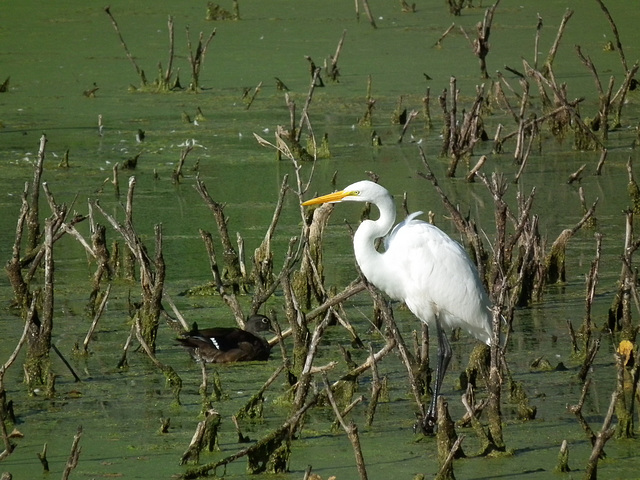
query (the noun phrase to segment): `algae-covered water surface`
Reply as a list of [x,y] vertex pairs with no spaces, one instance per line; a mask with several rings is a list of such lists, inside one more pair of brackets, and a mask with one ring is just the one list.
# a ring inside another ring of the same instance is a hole
[[[464,179],[482,155],[488,156],[480,173],[505,180],[505,200],[515,211],[535,189],[531,209],[546,253],[563,230],[575,228],[593,203],[597,203],[593,217],[573,233],[565,249],[566,277],[546,284],[540,295],[515,308],[506,356],[512,379],[520,384],[537,414],[525,421],[505,386],[502,406],[505,452],[494,456],[476,455],[482,444],[471,428],[458,428],[466,458],[453,460],[456,479],[550,478],[564,440],[569,445],[569,470],[558,477],[583,478],[593,446],[570,406],[580,403],[584,382],[578,378],[585,352],[574,352],[570,324],[576,331],[580,346],[589,271],[598,255],[598,279],[589,312],[601,345],[586,375],[590,381],[581,414],[597,435],[617,386],[616,348],[630,332],[610,331],[609,313],[619,289],[629,214],[639,202],[628,185],[637,168],[640,109],[635,80],[628,84],[618,123],[614,113],[624,80],[640,57],[639,10],[623,2],[605,2],[623,46],[624,62],[611,25],[598,1],[499,2],[494,13],[486,59],[489,78],[483,78],[472,46],[489,6],[471,1],[454,17],[445,2],[369,2],[375,29],[361,3],[316,1],[239,0],[237,19],[206,20],[215,8],[206,2],[111,2],[109,10],[132,56],[129,60],[105,7],[70,0],[39,5],[7,1],[1,5],[0,46],[0,128],[0,259],[11,260],[25,184],[32,182],[42,134],[47,138],[42,179],[57,203],[69,206],[70,217],[90,215],[107,228],[107,246],[125,243],[98,208],[123,222],[128,180],[135,177],[132,216],[137,234],[153,257],[156,225],[162,225],[162,249],[167,271],[163,290],[190,324],[235,326],[231,310],[215,289],[196,290],[214,281],[201,230],[211,231],[222,268],[224,259],[214,215],[194,186],[198,176],[214,200],[223,204],[231,237],[242,234],[248,262],[268,231],[285,175],[289,186],[271,242],[276,275],[284,261],[291,238],[303,235],[303,214],[295,191],[297,175],[312,181],[306,199],[375,174],[400,204],[405,192],[408,211],[422,210],[455,239],[464,241],[425,170],[421,150],[445,195],[490,243],[496,236],[494,198],[484,182]],[[202,415],[201,369],[176,342],[176,332],[162,316],[156,343],[156,358],[181,376],[179,403],[162,373],[133,339],[125,365],[119,365],[132,324],[132,305],[140,301],[140,281],[117,274],[101,283],[101,293],[111,284],[110,296],[85,353],[79,354],[93,318],[89,308],[97,265],[77,239],[69,234],[54,243],[55,278],[52,339],[51,368],[56,392],[28,388],[23,369],[26,345],[4,375],[3,385],[16,419],[3,418],[15,449],[0,460],[0,470],[21,479],[47,476],[38,457],[45,449],[51,475],[62,475],[78,427],[82,426],[81,451],[70,478],[171,478],[183,475],[198,464],[179,465]],[[371,425],[366,424],[373,375],[367,371],[358,378],[353,397],[364,396],[347,418],[357,423],[368,479],[434,477],[439,468],[436,440],[413,433],[417,408],[400,355],[394,350],[377,365],[385,385]],[[200,465],[238,453],[283,424],[291,414],[290,384],[282,373],[265,391],[261,416],[237,420],[248,443],[240,443],[232,419],[283,362],[277,345],[269,361],[208,367],[209,386],[218,381],[222,392],[211,403],[221,417],[217,448],[200,452]],[[352,446],[329,405],[311,407],[295,434],[285,473],[259,474],[254,478],[303,478],[308,467],[323,478],[358,478]],[[314,364],[338,363],[326,373],[333,382],[351,369],[339,345],[360,365],[386,341],[374,327],[371,297],[365,291],[346,300],[341,312],[352,324],[366,348],[357,348],[346,330],[332,325],[324,334]],[[323,239],[325,286],[339,292],[357,276],[347,222],[356,226],[363,206],[342,206],[333,211]],[[481,91],[484,138],[462,153],[454,176],[450,176],[451,152],[442,152],[446,124],[439,96],[451,102],[452,76],[458,91],[456,122],[462,125]],[[9,277],[0,274],[0,366],[9,359],[25,327]],[[464,417],[459,379],[477,342],[463,333],[453,344],[454,356],[442,391],[454,422]],[[256,139],[255,134],[272,143],[279,126],[290,129],[292,116],[303,129],[301,145],[311,152],[311,136],[327,147],[315,161],[297,158],[295,164]],[[613,437],[597,467],[603,478],[635,478],[637,439]],[[419,324],[405,307],[393,303],[396,322],[411,351]],[[287,296],[279,286],[261,308],[261,313],[275,312],[282,326],[288,323]],[[245,478],[248,462],[242,457],[214,471],[221,478]],[[214,30],[195,85],[189,60]],[[595,120],[611,82],[608,138]],[[322,69],[304,118],[300,120],[311,86],[310,61]],[[540,81],[530,70],[541,71],[556,41],[557,47],[550,74]],[[236,293],[245,314],[249,312],[253,291],[250,286]],[[527,156],[524,166],[517,152],[518,126],[535,119],[520,131]],[[170,89],[153,84],[170,66],[173,70]],[[43,192],[40,199],[40,222],[52,214]],[[335,80],[330,79],[331,61],[342,38]],[[89,220],[76,224],[80,237],[91,238]],[[43,286],[43,275],[36,272],[28,287],[34,292]],[[638,309],[631,301],[632,332],[638,326]],[[568,115],[561,134],[552,130],[562,121],[560,113]],[[219,5],[231,15],[237,14],[231,1]],[[325,387],[320,373],[312,378],[317,390]],[[143,70],[149,84],[144,86],[134,64]],[[283,348],[292,356],[292,340],[287,337]],[[558,123],[541,118],[555,110]],[[571,109],[557,99],[564,90]],[[171,50],[168,18],[175,32]],[[180,176],[175,172],[187,150]],[[565,15],[567,27],[557,33]]]

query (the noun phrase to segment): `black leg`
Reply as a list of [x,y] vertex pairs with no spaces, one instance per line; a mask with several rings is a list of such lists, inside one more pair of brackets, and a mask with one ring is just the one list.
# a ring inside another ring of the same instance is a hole
[[452,355],[451,347],[446,334],[440,323],[439,319],[436,315],[436,327],[438,342],[438,355],[435,380],[435,384],[433,390],[433,394],[427,414],[423,421],[423,432],[430,435],[434,433],[437,419],[437,401],[442,383],[450,360]]

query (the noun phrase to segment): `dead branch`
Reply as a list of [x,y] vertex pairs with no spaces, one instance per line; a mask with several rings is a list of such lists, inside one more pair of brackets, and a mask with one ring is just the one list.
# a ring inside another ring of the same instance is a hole
[[610,25],[616,41],[616,48],[619,53],[623,67],[624,67],[625,73],[629,71],[623,49],[618,30],[616,25],[608,9],[602,0],[596,0],[600,6]]
[[440,105],[443,111],[445,125],[443,135],[442,155],[448,155],[452,159],[447,172],[447,177],[454,177],[458,161],[465,155],[472,154],[475,145],[480,139],[482,135],[482,129],[481,108],[484,102],[484,84],[477,87],[476,97],[469,111],[463,114],[462,119],[457,116],[459,91],[456,85],[456,77],[450,77],[449,102],[447,102],[447,94],[444,90],[439,99]]
[[167,68],[164,75],[164,84],[168,86],[172,77],[173,73],[172,69],[174,57],[174,27],[173,16],[169,15],[168,18],[169,44],[169,56],[167,64]]
[[435,43],[433,46],[434,47],[440,48],[442,46],[442,42],[447,35],[455,28],[455,23],[452,23],[446,30],[439,38]]
[[554,98],[570,113],[572,118],[578,126],[580,131],[587,137],[591,139],[593,143],[601,149],[605,148],[604,144],[584,122],[572,103],[567,100],[565,90],[557,84],[555,78],[551,69],[548,70],[547,75],[549,78],[545,77],[544,74],[531,68],[525,60],[523,61],[531,75],[539,81],[541,85],[544,84],[551,88],[554,93]]
[[261,80],[258,85],[254,88],[254,91],[251,97],[247,99],[246,104],[246,110],[249,110],[251,106],[260,92],[262,87],[263,82]]
[[264,394],[271,385],[275,381],[285,368],[284,364],[277,368],[263,385],[238,411],[234,416],[237,419],[241,419],[247,416],[252,418],[261,417],[261,406],[259,416],[253,413],[256,403],[262,405]]
[[484,454],[491,450],[489,448],[491,441],[487,433],[478,418],[479,413],[486,407],[487,401],[481,402],[477,406],[475,402],[473,386],[469,383],[465,392],[461,397],[461,401],[467,412],[461,421],[465,424],[470,423],[472,428],[481,444],[480,452]]
[[596,480],[597,476],[597,468],[599,459],[602,458],[604,446],[608,440],[612,437],[615,432],[615,427],[610,426],[613,418],[618,393],[615,389],[611,396],[611,401],[600,431],[596,436],[592,451],[587,464],[584,479],[587,480]]
[[538,14],[537,15],[538,19],[536,27],[536,33],[534,45],[534,68],[538,70],[539,40],[540,42],[540,33],[542,29],[543,25],[542,17]]
[[187,449],[181,456],[180,464],[184,465],[190,462],[198,463],[201,452],[206,446],[210,452],[216,448],[218,441],[218,429],[221,423],[221,416],[215,409],[211,408],[205,412],[205,419],[199,422],[193,436]]
[[198,92],[200,88],[199,80],[201,68],[204,62],[206,52],[211,41],[216,34],[216,28],[212,31],[206,41],[204,39],[204,33],[200,31],[197,47],[195,53],[193,49],[188,25],[186,28],[187,42],[189,53],[189,61],[191,68],[191,81],[189,87],[189,91]]
[[407,116],[405,123],[404,123],[402,131],[397,142],[398,143],[402,143],[403,139],[410,124],[413,119],[417,116],[419,112],[416,110],[412,110]]
[[303,406],[292,414],[282,426],[264,437],[254,445],[226,457],[218,461],[210,463],[189,470],[180,478],[187,479],[194,479],[209,475],[213,469],[214,473],[216,468],[226,465],[242,457],[249,456],[250,473],[260,473],[266,470],[268,460],[270,455],[285,442],[290,440],[291,434],[297,427],[307,410],[316,404],[319,394],[317,394]]
[[565,473],[571,471],[568,465],[569,452],[568,448],[568,444],[566,440],[563,440],[560,449],[558,456],[558,463],[554,471],[561,473]]
[[483,167],[487,160],[487,156],[486,155],[482,155],[478,160],[478,161],[474,167],[470,170],[466,177],[466,181],[470,183],[472,183],[475,181],[475,177],[478,171]]
[[[311,384],[313,363],[315,359],[320,341],[325,331],[329,324],[332,317],[327,313],[322,321],[318,323],[311,336],[302,367],[300,371],[296,388],[296,393],[294,401],[294,407],[299,408],[303,405],[308,394]],[[301,358],[302,349],[296,354]]]
[[179,160],[172,174],[172,183],[176,184],[180,182],[180,180],[183,176],[182,170],[187,157],[192,150],[194,149],[195,145],[195,140],[187,140],[184,147],[181,151]]
[[138,75],[141,79],[142,85],[146,85],[147,83],[146,77],[144,71],[139,67],[130,51],[129,50],[120,31],[119,27],[114,17],[110,11],[110,6],[106,6],[104,10],[111,20],[113,26],[118,36],[128,58],[134,67]]
[[549,74],[552,68],[553,63],[558,50],[561,39],[566,28],[567,23],[573,14],[573,10],[567,9],[563,17],[558,29],[555,40],[550,49],[542,71],[545,77]]
[[109,284],[102,298],[101,302],[97,311],[94,316],[93,320],[85,338],[83,342],[83,351],[88,354],[88,346],[90,342],[98,322],[102,315],[106,306],[110,294],[111,288],[111,284]]
[[330,62],[327,66],[325,63],[325,70],[327,71],[327,75],[333,80],[331,81],[337,82],[340,74],[337,64],[344,42],[346,35],[347,31],[345,28],[339,41],[334,55],[330,57]]
[[441,395],[437,400],[438,422],[438,429],[436,433],[436,441],[438,449],[438,458],[440,467],[435,479],[438,480],[450,480],[455,478],[453,472],[453,462],[454,458],[461,458],[465,456],[460,446],[465,436],[457,436],[453,422],[448,411],[448,407],[447,403]]
[[594,445],[596,436],[591,428],[582,414],[582,408],[583,408],[591,381],[592,380],[588,379],[584,382],[582,389],[580,398],[578,404],[570,406],[567,406],[567,410],[577,416],[578,421],[584,430],[586,434],[592,445]]
[[[409,382],[420,414],[420,418],[424,418],[426,414],[426,407],[422,400],[422,396],[427,390],[426,380],[418,377],[418,373],[427,373],[418,371],[415,367],[415,359],[412,358],[400,333],[397,327],[390,304],[384,298],[381,292],[364,277],[360,271],[361,278],[374,302],[374,307],[381,316],[386,327],[390,335],[387,339],[388,347],[393,340],[393,345],[397,347],[404,365],[408,373]],[[375,361],[375,356],[369,358]],[[374,364],[368,362],[369,367]]]
[[323,379],[325,386],[325,391],[330,403],[339,422],[347,434],[353,448],[356,460],[356,464],[361,480],[367,480],[368,476],[367,475],[365,463],[360,444],[357,425],[354,423],[347,424],[342,416],[334,398],[326,373],[323,373]]
[[189,331],[191,328],[184,318],[180,312],[169,294],[165,291],[163,294],[163,299],[168,303],[179,322],[184,332],[185,331]]
[[136,325],[137,324],[133,323],[128,336],[123,347],[123,352],[120,360],[117,365],[117,368],[122,368],[126,367],[128,363],[127,360],[127,354],[132,340],[135,334],[136,330]]
[[211,211],[215,219],[223,249],[223,254],[225,267],[227,274],[227,279],[233,287],[234,293],[238,290],[242,277],[240,266],[239,258],[231,240],[228,230],[228,220],[224,212],[225,205],[214,201],[209,194],[206,185],[197,175],[195,188]]
[[67,480],[72,470],[76,468],[77,466],[81,450],[79,443],[82,436],[83,432],[82,426],[79,426],[77,432],[74,436],[71,451],[63,472],[62,480]]
[[[362,0],[363,6],[366,14],[369,20],[370,25],[375,29],[377,28],[374,17],[371,11],[368,0]],[[357,2],[359,0],[356,0],[356,4]]]
[[372,345],[369,343],[369,353],[372,373],[371,392],[369,406],[367,413],[367,425],[369,428],[372,424],[375,413],[382,388],[382,384],[380,380],[377,365],[375,359]]
[[11,257],[5,268],[14,293],[14,303],[26,312],[31,301],[32,296],[27,283],[22,272],[23,264],[21,258],[21,247],[24,234],[24,229],[26,225],[29,212],[29,204],[27,200],[28,184],[26,182],[21,198],[21,208],[18,217],[14,242]]
[[229,292],[225,286],[220,272],[211,234],[201,229],[199,230],[209,256],[210,266],[216,287],[217,290],[221,297],[231,309],[237,322],[240,327],[244,327],[245,316],[239,301],[234,291]]
[[493,5],[486,10],[482,23],[478,23],[476,27],[477,29],[477,36],[473,43],[473,47],[474,53],[478,58],[480,62],[481,75],[483,79],[488,79],[489,77],[486,64],[486,58],[489,52],[489,40],[494,13],[501,0],[497,0]]
[[140,316],[139,310],[135,315],[134,319],[135,333],[137,339],[145,352],[155,366],[164,374],[168,384],[171,388],[174,396],[174,400],[179,406],[180,402],[179,396],[182,386],[182,380],[175,370],[169,365],[163,363],[156,357],[155,352],[147,342],[143,334],[143,325]]
[[584,171],[587,165],[583,164],[578,170],[570,175],[567,184],[571,184],[577,181],[579,182],[581,180],[582,174]]
[[[273,282],[273,254],[271,244],[282,210],[286,193],[288,189],[288,175],[284,175],[277,200],[274,210],[271,222],[259,247],[255,249],[253,257],[254,268],[252,274],[253,282],[257,291],[262,292],[270,290],[270,286]],[[261,304],[252,306],[254,314],[258,310]],[[260,295],[264,298],[264,294]]]
[[[7,371],[13,364],[26,340],[30,325],[30,321],[25,321],[23,332],[14,350],[5,363],[0,366],[0,432],[4,446],[4,450],[0,454],[0,462],[12,453],[16,446],[11,443],[6,427],[5,421],[13,417],[12,407],[6,403],[6,391],[4,385],[4,377]],[[30,310],[35,309],[35,302],[36,298],[34,296]]]

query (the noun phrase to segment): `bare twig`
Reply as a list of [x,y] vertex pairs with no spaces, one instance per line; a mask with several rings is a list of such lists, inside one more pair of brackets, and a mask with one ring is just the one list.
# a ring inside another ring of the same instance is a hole
[[356,460],[356,464],[361,480],[366,480],[368,479],[365,463],[360,444],[357,425],[354,423],[347,424],[341,414],[333,396],[326,373],[323,373],[323,378],[325,385],[325,391],[330,403],[339,422],[347,434],[348,437],[352,444]]
[[608,9],[602,0],[595,0],[597,1],[610,24],[616,41],[616,48],[620,55],[622,64],[626,73],[629,71],[624,53],[623,48],[618,31],[617,27]]
[[615,410],[616,400],[617,402],[618,391],[615,389],[611,396],[611,401],[600,431],[596,436],[592,451],[586,467],[584,479],[587,480],[595,480],[597,477],[597,468],[599,459],[602,458],[604,445],[612,437],[615,432],[615,427],[611,427],[611,424]]
[[83,342],[83,351],[86,353],[88,350],[88,346],[94,331],[101,316],[106,306],[110,294],[111,288],[111,284],[109,284],[104,294],[101,302],[97,312],[95,313],[94,318]]
[[[363,6],[366,14],[369,20],[370,25],[376,30],[377,26],[373,15],[370,8],[368,0],[362,0]],[[357,3],[358,0],[356,0]]]
[[104,10],[110,18],[113,26],[118,36],[128,58],[130,60],[136,71],[136,72],[141,79],[143,85],[146,85],[147,83],[144,71],[139,67],[135,60],[135,59],[129,50],[125,41],[121,33],[118,25],[114,17],[110,11],[110,6],[106,6]]
[[433,46],[438,48],[441,47],[442,43],[442,42],[447,35],[452,31],[455,26],[455,23],[452,23],[447,29],[440,37],[435,43]]
[[71,451],[63,472],[62,480],[67,480],[73,469],[77,466],[81,450],[79,443],[83,433],[83,430],[81,426],[79,426],[77,432],[74,436]]

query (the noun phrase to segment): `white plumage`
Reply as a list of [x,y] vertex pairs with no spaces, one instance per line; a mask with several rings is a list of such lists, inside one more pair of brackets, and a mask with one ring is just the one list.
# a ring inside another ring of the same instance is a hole
[[[366,278],[393,299],[404,301],[413,314],[425,323],[436,327],[439,344],[439,358],[434,393],[429,411],[424,421],[424,429],[431,432],[435,423],[435,406],[441,383],[452,352],[442,327],[448,329],[460,327],[482,342],[490,344],[492,333],[491,303],[474,265],[463,248],[437,227],[429,223],[416,219],[422,212],[413,213],[392,230],[396,215],[393,198],[385,188],[371,181],[361,181],[348,186],[343,190],[307,201],[303,205],[347,201],[370,202],[378,208],[381,216],[376,220],[364,220],[354,234],[354,250],[357,262]],[[375,250],[376,239],[384,237],[384,251]]]

